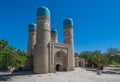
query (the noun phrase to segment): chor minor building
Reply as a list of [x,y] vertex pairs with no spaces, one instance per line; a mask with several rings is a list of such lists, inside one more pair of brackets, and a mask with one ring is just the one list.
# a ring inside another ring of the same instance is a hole
[[36,24],[31,23],[31,24],[28,25],[29,29],[28,30],[28,44],[27,55],[27,59],[25,69],[28,70],[33,70],[34,73],[44,74],[45,73],[52,73],[56,71],[73,71],[75,68],[75,61],[74,50],[73,27],[73,20],[71,18],[67,18],[63,20],[63,28],[64,34],[63,39],[63,44],[58,43],[58,34],[56,29],[54,28],[50,30],[51,25],[50,22],[50,12],[48,8],[41,6],[43,7],[38,8],[37,11]]

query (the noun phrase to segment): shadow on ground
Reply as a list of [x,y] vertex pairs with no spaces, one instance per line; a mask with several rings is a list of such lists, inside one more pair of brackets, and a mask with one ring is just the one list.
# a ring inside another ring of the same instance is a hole
[[115,74],[120,75],[120,72],[116,71],[109,70],[107,71],[102,71],[103,74]]
[[[107,70],[102,70],[102,74],[115,74],[120,75],[120,71]],[[86,68],[85,67],[86,71],[90,71],[95,72],[97,73],[97,69],[93,68]]]
[[34,75],[32,71],[20,71],[18,72],[14,72],[11,74],[6,74],[8,73],[4,74],[1,74],[0,77],[0,81],[6,81],[4,82],[8,81],[12,81],[12,77],[15,76],[21,76],[30,75]]

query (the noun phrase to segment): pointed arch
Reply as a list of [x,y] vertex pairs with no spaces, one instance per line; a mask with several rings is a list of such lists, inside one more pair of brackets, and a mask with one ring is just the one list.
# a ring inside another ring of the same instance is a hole
[[[67,54],[62,50],[61,50],[57,52],[56,53],[54,57],[54,61],[55,69],[57,71],[65,71],[67,70],[68,58]],[[59,69],[60,70],[58,70],[58,69]]]

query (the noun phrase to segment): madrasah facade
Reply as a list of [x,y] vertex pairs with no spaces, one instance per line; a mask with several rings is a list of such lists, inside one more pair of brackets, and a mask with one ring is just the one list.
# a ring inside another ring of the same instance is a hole
[[73,20],[70,18],[68,18],[64,19],[63,24],[63,28],[64,34],[63,39],[63,44],[58,43],[58,34],[56,29],[54,28],[53,27],[50,31],[50,12],[48,8],[41,6],[43,7],[38,8],[37,11],[37,19],[36,24],[31,23],[31,24],[28,25],[29,29],[28,30],[28,44],[27,55],[27,59],[25,69],[29,70],[33,70],[34,73],[44,74],[45,73],[52,73],[56,71],[74,71],[75,69],[75,64],[76,64],[78,64],[78,59],[77,57],[76,63],[75,62],[74,48],[73,29]]

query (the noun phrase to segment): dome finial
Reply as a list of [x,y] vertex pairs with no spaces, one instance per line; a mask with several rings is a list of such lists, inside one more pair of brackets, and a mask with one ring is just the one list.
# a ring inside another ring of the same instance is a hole
[[38,8],[37,11],[37,16],[45,16],[49,18],[50,18],[50,12],[48,8],[43,6],[42,6]]
[[66,18],[63,22],[63,27],[68,26],[74,27],[73,26],[73,20],[70,18]]
[[51,31],[51,36],[57,36],[57,32],[56,28],[52,28]]
[[29,32],[35,32],[36,31],[36,27],[37,27],[35,23],[31,23],[27,26],[29,27]]

